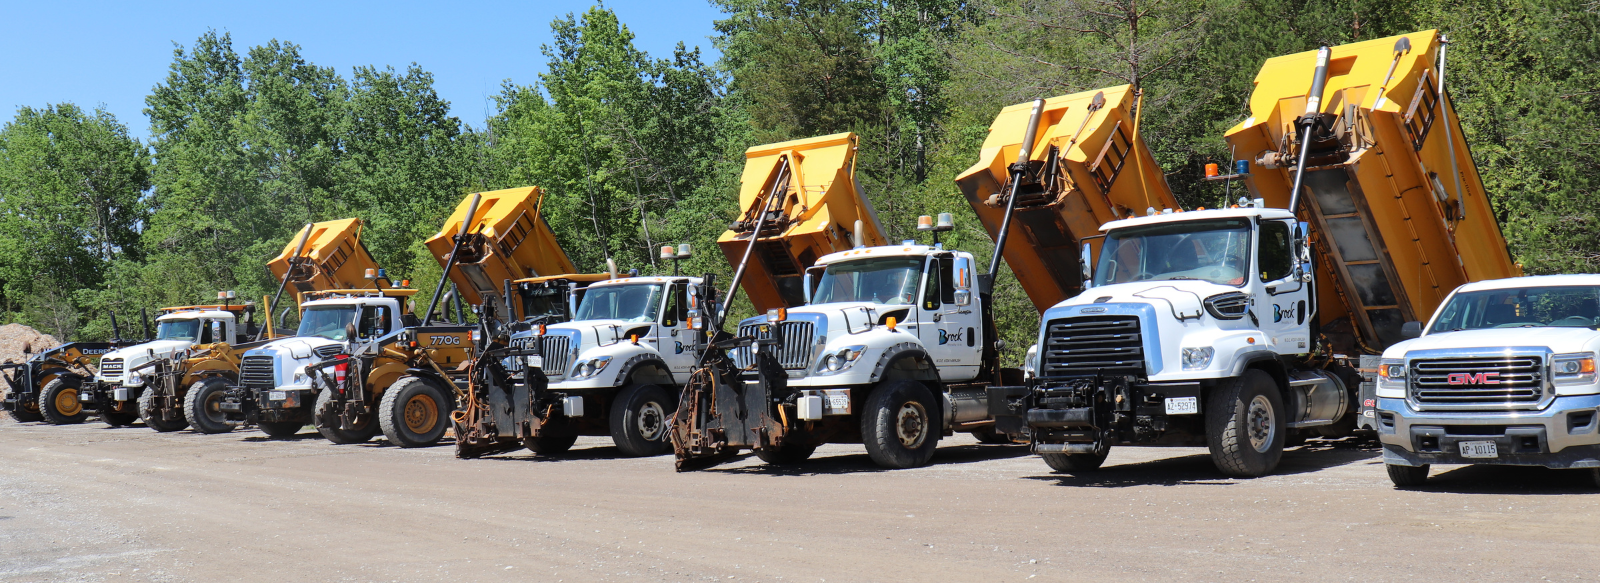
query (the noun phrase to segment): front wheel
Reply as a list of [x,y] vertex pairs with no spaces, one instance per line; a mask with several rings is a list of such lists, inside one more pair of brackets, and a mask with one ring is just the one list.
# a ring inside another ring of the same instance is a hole
[[81,381],[73,377],[62,376],[52,380],[44,386],[39,398],[39,411],[44,422],[54,425],[73,424],[83,423],[87,416],[80,399]]
[[443,392],[432,381],[419,377],[405,377],[396,382],[386,390],[380,402],[379,417],[383,433],[390,442],[405,448],[432,446],[437,444],[449,424],[448,416],[450,411]]
[[114,405],[108,403],[102,406],[100,413],[100,419],[110,427],[125,427],[131,425],[140,418],[135,411],[121,412],[111,409]]
[[1429,476],[1430,466],[1426,464],[1419,466],[1409,466],[1390,464],[1386,464],[1387,474],[1396,488],[1411,488],[1423,485]]
[[1071,454],[1051,453],[1044,453],[1040,456],[1052,469],[1058,472],[1070,473],[1092,471],[1101,467],[1108,455],[1110,446],[1103,439],[1096,444],[1095,452],[1089,453],[1075,453]]
[[324,407],[333,400],[332,389],[325,389],[319,395],[315,404],[315,416],[314,421],[318,431],[331,442],[337,444],[350,444],[363,443],[371,440],[378,431],[378,423],[373,420],[371,414],[358,416],[354,427],[350,429],[341,429],[341,419],[336,415],[324,416]]
[[802,445],[786,444],[779,447],[769,447],[756,450],[756,456],[764,462],[773,465],[788,465],[795,464],[805,461],[815,452],[816,446],[812,445]]
[[187,420],[183,418],[172,420],[165,420],[162,415],[162,410],[158,409],[155,403],[155,389],[148,386],[138,397],[138,406],[139,414],[147,426],[159,432],[174,432],[186,428],[189,424]]
[[900,380],[881,384],[873,390],[866,401],[861,421],[861,432],[869,457],[880,466],[890,468],[910,468],[924,466],[931,460],[941,435],[935,414],[939,410],[931,392],[918,381]]
[[256,424],[269,438],[280,439],[294,437],[305,424],[299,421],[291,422],[279,422],[261,421]]
[[225,414],[219,407],[229,388],[226,380],[217,376],[196,381],[189,389],[184,400],[184,409],[185,415],[195,429],[206,434],[215,434],[229,432],[235,429],[236,423],[229,422]]
[[1281,460],[1286,430],[1281,398],[1275,382],[1267,373],[1252,369],[1214,389],[1208,397],[1205,421],[1209,447],[1215,465],[1225,474],[1242,477],[1258,477],[1271,472]]
[[523,440],[525,447],[536,454],[549,455],[563,453],[569,450],[576,443],[577,435],[540,435]]
[[1011,444],[1013,441],[1010,436],[996,431],[991,427],[983,427],[969,432],[979,443],[986,444]]
[[654,384],[645,384],[630,387],[621,392],[613,403],[610,418],[610,425],[613,441],[623,454],[630,457],[641,457],[661,455],[672,449],[668,436],[668,422],[676,408],[677,401],[671,399],[665,390]]

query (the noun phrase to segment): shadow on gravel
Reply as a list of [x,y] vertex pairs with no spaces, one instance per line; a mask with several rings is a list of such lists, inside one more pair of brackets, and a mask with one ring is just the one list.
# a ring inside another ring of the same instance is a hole
[[1470,465],[1436,469],[1422,487],[1397,489],[1408,491],[1435,493],[1518,495],[1558,495],[1594,493],[1598,490],[1584,470],[1562,470],[1533,466],[1487,465]]
[[240,441],[249,442],[285,442],[300,441],[316,439],[324,439],[322,435],[314,431],[308,432],[303,431],[292,436],[282,437],[271,437],[264,434],[252,435],[242,437]]
[[525,449],[521,449],[511,452],[475,458],[472,460],[505,461],[534,462],[551,462],[626,459],[645,459],[662,458],[671,459],[670,453],[657,456],[650,456],[642,458],[635,458],[623,455],[616,446],[600,446],[596,447],[575,448],[558,454],[548,455],[535,454]]
[[[1097,470],[1075,474],[1057,474],[1038,476],[1027,476],[1026,479],[1053,482],[1061,486],[1112,488],[1155,485],[1167,486],[1186,485],[1234,485],[1238,479],[1222,474],[1216,467],[1209,454],[1194,454],[1170,458],[1103,467]],[[1347,438],[1339,440],[1314,440],[1296,448],[1286,449],[1278,466],[1271,475],[1277,476],[1309,473],[1380,457],[1381,453],[1375,441],[1363,438]]]
[[[698,471],[734,474],[783,476],[832,475],[895,471],[876,465],[865,452],[859,454],[839,455],[811,459],[798,464],[788,465],[761,464],[747,467],[729,468],[719,466]],[[969,444],[956,446],[938,447],[928,467],[972,463],[998,459],[1016,458],[1029,455],[1026,445],[991,445]],[[734,460],[754,456],[750,453],[744,453]]]

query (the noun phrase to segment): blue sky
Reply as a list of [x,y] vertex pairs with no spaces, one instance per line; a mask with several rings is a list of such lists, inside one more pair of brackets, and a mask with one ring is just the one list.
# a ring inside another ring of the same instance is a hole
[[[488,99],[506,78],[522,84],[533,83],[546,66],[539,47],[550,42],[550,21],[595,5],[592,0],[414,2],[410,1],[369,2],[280,0],[256,3],[226,2],[50,2],[7,0],[0,9],[5,15],[0,31],[0,120],[9,120],[17,107],[71,101],[89,110],[101,104],[142,140],[149,134],[142,102],[153,86],[165,79],[175,42],[189,47],[208,28],[231,33],[238,52],[275,38],[300,45],[307,60],[319,66],[332,66],[348,79],[352,67],[362,65],[393,66],[401,71],[413,61],[434,74],[436,90],[452,104],[452,114],[479,128],[490,107]],[[700,47],[707,63],[715,60],[717,54],[711,45],[712,21],[722,15],[705,0],[610,0],[605,3],[635,35],[636,46],[658,58],[668,57],[677,42]]]

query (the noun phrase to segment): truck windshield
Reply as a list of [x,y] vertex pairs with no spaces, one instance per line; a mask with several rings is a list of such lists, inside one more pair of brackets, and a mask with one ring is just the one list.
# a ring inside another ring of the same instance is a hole
[[1547,327],[1593,327],[1600,324],[1600,313],[1596,313],[1600,297],[1600,286],[1560,286],[1464,292],[1455,294],[1441,310],[1429,332],[1440,332],[1494,328]]
[[1094,278],[1095,285],[1102,285],[1151,280],[1201,280],[1223,285],[1244,286],[1248,270],[1251,228],[1248,218],[1170,223],[1121,229],[1109,233],[1103,245]]
[[568,309],[566,290],[565,286],[537,287],[524,293],[523,314],[525,319],[547,319],[559,318],[565,315]]
[[318,306],[307,308],[304,312],[297,332],[297,336],[316,336],[338,341],[346,340],[346,326],[352,323],[356,312],[351,306]]
[[196,319],[188,319],[184,320],[164,320],[157,323],[156,340],[170,340],[193,341],[199,336],[200,328],[200,321]]
[[627,322],[653,322],[658,312],[662,298],[663,286],[658,284],[636,284],[591,288],[587,291],[578,309],[575,320],[617,319]]
[[906,257],[902,256],[854,260],[829,264],[817,284],[811,303],[816,304],[859,301],[893,305],[910,305],[916,303],[916,292],[921,278],[924,261],[922,257]]

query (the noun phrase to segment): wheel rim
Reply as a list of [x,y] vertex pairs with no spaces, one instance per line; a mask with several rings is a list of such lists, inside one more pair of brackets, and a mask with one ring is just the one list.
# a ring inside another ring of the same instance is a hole
[[438,422],[438,408],[433,399],[425,395],[418,394],[412,397],[407,401],[403,411],[405,426],[414,433],[423,434],[432,430]]
[[211,394],[206,397],[202,408],[209,419],[220,421],[225,421],[225,416],[220,409],[220,403],[222,399],[222,395],[219,391]]
[[638,412],[636,424],[641,438],[652,441],[657,440],[664,431],[665,423],[665,413],[663,408],[658,402],[650,401],[641,406]]
[[1269,450],[1274,439],[1276,430],[1274,414],[1270,403],[1265,395],[1257,395],[1251,401],[1248,409],[1246,421],[1250,444],[1254,450],[1260,453],[1265,453]]
[[897,436],[901,444],[907,448],[914,449],[920,446],[926,438],[927,428],[926,411],[920,402],[911,401],[902,404],[896,415],[895,426]]
[[65,388],[57,392],[54,401],[55,408],[61,415],[68,416],[74,416],[81,412],[82,406],[79,400],[77,389],[71,388]]

